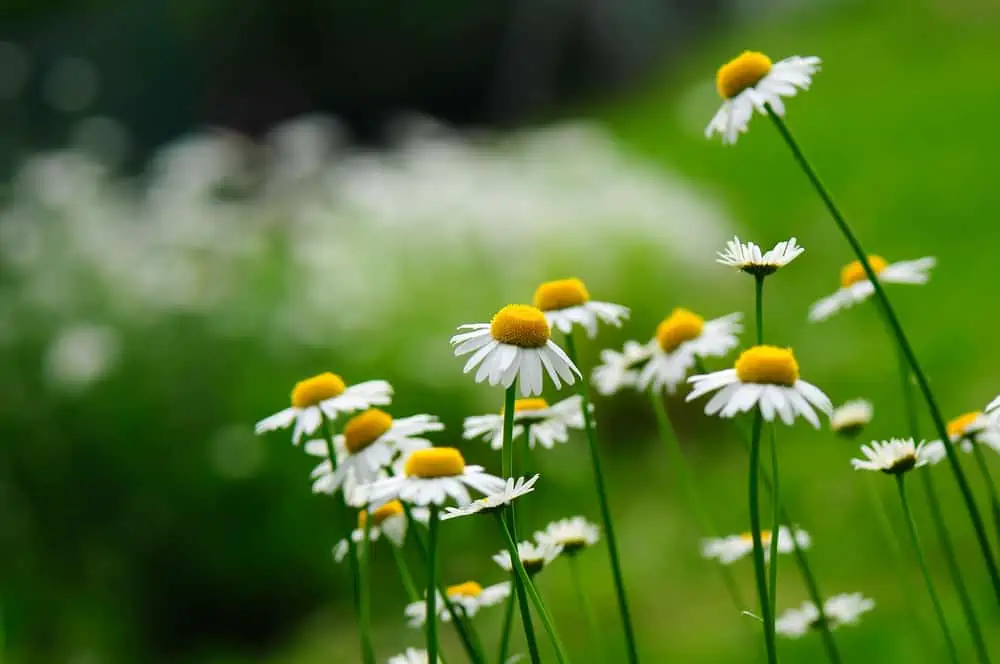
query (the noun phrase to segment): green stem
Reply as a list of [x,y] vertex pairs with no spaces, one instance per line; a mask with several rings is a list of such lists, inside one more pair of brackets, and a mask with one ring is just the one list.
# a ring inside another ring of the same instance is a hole
[[[666,448],[672,465],[687,495],[688,500],[703,537],[717,537],[719,533],[706,509],[697,488],[693,473],[687,463],[661,396],[656,390],[650,389],[649,394],[658,425],[660,437]],[[737,611],[743,611],[746,607],[733,574],[732,567],[728,565],[715,565],[720,570],[731,599]]]
[[528,576],[520,573],[523,569],[518,553],[516,543],[511,546],[512,538],[503,514],[509,507],[504,510],[496,513],[496,517],[503,533],[506,537],[505,546],[506,544],[511,559],[513,571],[513,591],[516,595],[522,620],[522,625],[532,664],[540,664],[541,660],[529,607],[525,580]]
[[850,245],[871,283],[893,337],[913,373],[926,403],[937,433],[945,448],[948,460],[974,529],[996,600],[1000,604],[1000,574],[987,535],[983,519],[975,500],[970,484],[961,466],[957,452],[948,435],[946,424],[929,384],[898,318],[862,246],[851,230],[816,173],[804,155],[782,119],[767,105],[766,110],[800,166],[824,203],[839,229]]
[[906,493],[903,473],[896,476],[898,490],[911,542],[919,564],[929,596],[948,648],[951,661],[955,664],[959,664],[960,660],[936,591],[933,584],[920,542],[919,536],[910,509]]
[[436,601],[438,593],[437,568],[437,542],[439,526],[438,505],[430,504],[429,541],[427,563],[426,621],[427,646],[428,662],[435,662],[438,655],[438,640],[437,625],[438,621]]
[[[516,592],[511,592],[507,598],[502,626],[499,653],[497,661],[500,664],[506,662],[512,628],[513,620],[515,596]],[[514,587],[514,576],[512,573],[511,583],[512,591]]]
[[601,636],[600,624],[598,622],[584,585],[578,559],[579,552],[568,555],[569,566],[573,584],[577,595],[577,600],[585,616],[593,645],[598,655],[595,659],[599,661],[605,661],[605,654]]
[[[619,558],[617,543],[613,526],[593,420],[591,414],[587,380],[583,377],[578,383],[578,391],[581,397],[581,406],[591,458],[606,544],[611,564],[617,599],[626,641],[629,664],[639,664],[638,651]],[[573,334],[565,334],[567,352],[571,360],[579,367]]]
[[370,582],[370,564],[369,557],[371,549],[369,538],[370,538],[371,519],[366,517],[359,557],[359,618],[361,633],[363,660],[365,664],[375,664],[375,656],[371,633],[371,605]]
[[763,289],[765,276],[761,275],[755,275],[755,290],[756,332],[756,343],[759,345],[763,344]]
[[982,444],[973,439],[969,441],[972,446],[974,456],[978,467],[983,479],[989,495],[992,510],[995,516],[1000,514],[1000,500],[998,497],[997,490],[988,467],[988,463],[982,449]]
[[[564,648],[549,614],[540,596],[537,592],[519,557],[516,543],[510,531],[498,513],[497,520],[501,528],[514,570],[527,595],[541,619],[544,627],[556,654],[556,659],[559,664],[565,664],[569,661]],[[534,637],[533,632],[529,639],[529,651],[531,651],[532,643]],[[537,644],[532,661],[537,654]],[[527,613],[522,606],[522,615]]]
[[762,544],[758,483],[759,473],[760,443],[763,418],[758,408],[754,413],[751,438],[749,469],[749,493],[748,497],[753,548],[753,558],[760,608],[760,613],[763,623],[766,649],[769,664],[777,664],[777,655],[773,627],[773,614],[769,604],[769,591]]
[[390,547],[400,576],[401,582],[407,595],[408,600],[411,602],[419,601],[420,597],[407,563],[400,548],[392,544]]
[[[506,389],[503,416],[502,447],[501,453],[502,469],[502,475],[505,480],[513,477],[513,431],[517,383],[517,379]],[[516,538],[517,532],[515,514],[513,509],[502,511],[507,516],[509,525]]]
[[[778,550],[781,522],[780,511],[779,473],[775,426],[772,422],[769,426],[769,439],[771,455],[771,469],[772,487],[771,492],[772,514],[772,525],[769,556],[769,602],[772,613],[771,624],[772,630],[775,629],[776,619]],[[795,534],[790,531],[790,535],[794,538]]]

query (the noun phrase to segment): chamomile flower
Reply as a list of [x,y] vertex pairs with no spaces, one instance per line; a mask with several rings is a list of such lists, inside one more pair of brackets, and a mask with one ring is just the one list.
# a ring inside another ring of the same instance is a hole
[[297,446],[303,435],[312,435],[320,426],[324,417],[331,420],[336,419],[338,415],[377,406],[386,405],[391,402],[392,388],[386,381],[376,380],[348,386],[340,376],[326,372],[296,383],[291,393],[291,406],[258,422],[255,427],[255,433],[260,434],[270,431],[287,428],[294,423],[293,442]]
[[717,262],[726,265],[736,268],[746,273],[759,277],[769,276],[792,261],[804,252],[804,248],[796,244],[797,240],[793,237],[786,241],[780,242],[767,252],[763,252],[757,244],[752,242],[742,243],[738,236],[727,242],[725,251],[717,253]]
[[[831,597],[824,604],[824,613],[830,630],[846,625],[855,625],[859,623],[861,615],[874,609],[876,602],[860,593],[846,593]],[[807,601],[798,608],[786,610],[776,621],[775,628],[777,633],[789,638],[799,638],[811,630],[821,627],[819,611],[815,604]]]
[[820,67],[820,58],[812,56],[808,57],[793,56],[775,63],[761,52],[746,51],[721,67],[716,76],[717,91],[724,101],[705,131],[706,138],[711,138],[713,134],[720,133],[725,144],[734,144],[740,133],[745,133],[755,110],[763,114],[767,113],[767,105],[777,115],[784,116],[784,104],[781,98],[794,96],[799,90],[808,90],[813,75]]
[[[393,500],[370,512],[363,510],[359,511],[357,527],[350,533],[350,540],[355,546],[363,541],[366,525],[369,532],[369,542],[376,542],[383,533],[394,546],[401,547],[405,540],[408,525],[408,521],[404,508],[398,500]],[[339,541],[332,550],[336,562],[341,562],[349,550],[348,538]],[[429,511],[425,508],[415,507],[409,511],[414,520],[423,523],[427,523],[429,519]],[[370,524],[365,523],[370,519]]]
[[426,650],[421,650],[410,648],[403,653],[392,657],[388,660],[388,664],[429,664],[428,655]]
[[757,407],[766,421],[773,421],[777,415],[786,424],[791,425],[797,415],[801,415],[817,429],[820,423],[813,407],[829,414],[833,409],[828,397],[815,386],[799,378],[799,366],[791,349],[762,345],[746,349],[736,361],[734,368],[691,377],[687,380],[694,385],[686,400],[691,401],[711,392],[717,392],[705,405],[706,414],[729,418]]
[[549,541],[562,548],[563,555],[574,555],[598,542],[600,538],[600,531],[597,525],[590,522],[582,516],[575,516],[570,518],[560,520],[549,523],[544,530],[535,533],[535,539],[539,542]]
[[472,501],[468,489],[487,495],[501,491],[505,486],[505,480],[485,472],[481,466],[467,465],[461,453],[456,448],[434,447],[412,451],[402,464],[402,474],[378,480],[358,488],[359,500],[377,506],[394,499],[419,506],[440,505],[452,497],[461,507]]
[[[1000,425],[991,415],[978,411],[972,411],[961,415],[949,421],[946,428],[950,441],[966,452],[972,452],[974,444],[983,444],[1000,453]],[[939,440],[926,444],[927,452],[933,464],[946,456],[943,443]]]
[[539,475],[535,474],[531,479],[520,478],[516,480],[512,478],[507,479],[504,488],[497,492],[489,494],[482,498],[473,501],[463,507],[447,507],[440,518],[444,520],[481,513],[490,513],[512,502],[516,499],[533,491]]
[[436,416],[428,415],[418,415],[396,419],[380,409],[371,408],[351,418],[345,423],[342,434],[335,436],[335,450],[337,454],[337,464],[334,470],[328,458],[313,471],[313,476],[325,479],[326,492],[332,493],[347,483],[347,492],[352,494],[354,487],[353,482],[364,484],[374,481],[379,471],[389,466],[398,455],[406,455],[415,450],[430,447],[432,443],[420,435],[445,429]]
[[486,380],[491,385],[499,384],[507,389],[518,379],[521,396],[528,397],[541,394],[543,385],[543,366],[558,390],[562,381],[571,385],[581,374],[564,351],[551,340],[551,328],[543,312],[535,307],[524,305],[509,305],[499,310],[490,323],[461,325],[459,329],[471,330],[453,336],[451,340],[456,357],[472,353],[463,370],[466,374],[478,366],[475,376],[476,383]]
[[584,283],[579,278],[569,278],[542,283],[536,290],[533,299],[533,305],[544,313],[550,325],[566,334],[571,333],[574,325],[579,325],[584,328],[588,336],[592,338],[596,335],[599,321],[620,328],[623,319],[629,316],[629,308],[612,303],[592,301]]
[[635,387],[640,373],[639,366],[648,360],[653,352],[649,345],[644,345],[632,340],[625,342],[622,352],[606,349],[602,350],[600,354],[600,363],[592,370],[592,383],[600,395],[610,396],[625,388]]
[[851,459],[851,465],[857,470],[879,471],[890,475],[899,475],[919,467],[926,465],[931,462],[931,458],[925,453],[925,442],[915,443],[913,439],[894,439],[887,441],[874,441],[869,445],[862,445],[861,450],[865,459]]
[[654,339],[650,341],[651,357],[638,375],[637,386],[640,390],[651,389],[672,394],[699,358],[725,355],[738,345],[738,335],[742,330],[742,314],[737,312],[707,322],[700,316],[684,308],[675,308],[671,314],[658,325]]
[[[574,395],[550,406],[543,398],[532,398],[516,399],[514,406],[514,426],[512,430],[512,439],[516,439],[529,430],[529,445],[533,450],[537,444],[550,450],[557,443],[567,442],[569,429],[583,430],[584,422],[581,407],[581,396]],[[463,438],[470,439],[482,438],[488,442],[494,450],[502,450],[504,421],[503,413],[467,417],[464,422]]]
[[[463,583],[447,587],[445,592],[449,600],[456,609],[460,609],[466,616],[471,617],[477,614],[481,608],[498,605],[510,595],[511,587],[510,582],[503,582],[483,588],[478,582],[468,581]],[[427,613],[426,600],[421,600],[407,605],[404,611],[410,627],[421,627],[426,620]],[[437,603],[439,619],[446,622],[452,619],[443,599],[439,594]]]
[[[702,555],[707,559],[714,560],[727,565],[743,558],[752,553],[753,549],[753,541],[752,534],[748,532],[719,538],[709,538],[702,541]],[[796,528],[793,533],[787,526],[780,526],[778,533],[778,540],[777,545],[779,553],[788,553],[793,551],[797,548],[802,549],[808,548],[811,544],[811,538],[806,531]],[[762,530],[761,535],[762,546],[764,551],[765,560],[769,559],[772,534],[771,530]]]
[[873,415],[873,406],[868,400],[858,399],[846,402],[834,410],[830,417],[830,428],[834,433],[851,438],[855,437],[871,422]]
[[[563,550],[563,545],[547,538],[542,538],[536,542],[528,541],[521,542],[517,544],[518,557],[529,576],[534,576],[558,557]],[[509,573],[513,570],[510,553],[505,549],[492,556],[493,560],[502,568]]]
[[[816,322],[824,320],[840,310],[850,307],[869,298],[874,292],[874,287],[868,278],[860,261],[856,260],[841,268],[841,288],[831,295],[820,299],[811,306],[809,312],[809,320]],[[882,256],[870,255],[868,261],[881,283],[913,284],[918,285],[927,283],[930,277],[929,272],[936,264],[935,257],[926,257],[914,260],[889,263]]]

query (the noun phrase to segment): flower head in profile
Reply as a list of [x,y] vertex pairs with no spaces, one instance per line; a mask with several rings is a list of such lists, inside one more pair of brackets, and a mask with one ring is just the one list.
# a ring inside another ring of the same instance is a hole
[[705,130],[706,138],[719,132],[725,144],[734,144],[740,133],[745,133],[755,110],[765,115],[769,109],[779,116],[784,115],[784,104],[781,98],[793,96],[800,90],[808,90],[813,76],[820,67],[820,58],[812,56],[808,57],[793,56],[775,63],[762,52],[745,51],[718,69],[716,80],[717,89],[724,102]]
[[574,325],[582,326],[590,338],[596,336],[599,321],[620,328],[623,319],[628,317],[629,309],[623,306],[606,302],[593,301],[584,283],[579,278],[569,278],[542,283],[536,290],[533,297],[533,305],[544,313],[551,326],[566,334],[571,333]]
[[[743,558],[752,553],[753,549],[753,541],[752,534],[748,532],[718,538],[709,538],[702,541],[702,554],[704,558],[717,561],[727,565]],[[806,550],[811,544],[811,538],[807,532],[798,528],[794,528],[794,533],[787,526],[780,526],[778,533],[777,548],[779,553],[788,553],[793,551],[797,548]],[[764,552],[765,560],[769,559],[772,531],[764,530],[760,534]]]
[[676,308],[657,327],[655,336],[650,342],[651,356],[639,375],[637,382],[638,389],[643,390],[651,389],[658,392],[674,393],[678,385],[682,383],[698,358],[724,356],[739,344],[738,336],[742,330],[742,314],[738,312],[706,322],[700,315],[683,308]]
[[597,543],[601,537],[599,527],[582,516],[575,516],[549,523],[543,531],[536,532],[534,536],[537,542],[550,542],[562,548],[562,554],[572,556]]
[[429,664],[428,655],[425,650],[409,648],[404,652],[392,657],[388,660],[388,664]]
[[[973,446],[978,444],[987,446],[1000,454],[1000,422],[997,417],[990,413],[978,411],[970,411],[954,418],[948,422],[946,428],[950,442],[960,447],[965,452],[969,453],[973,451]],[[944,458],[947,454],[943,442],[939,440],[926,443],[925,454],[933,465]]]
[[[485,588],[475,581],[468,581],[463,583],[447,587],[445,592],[451,604],[469,618],[476,615],[481,608],[497,605],[510,595],[511,587],[510,582],[502,582]],[[420,627],[425,623],[427,614],[426,599],[408,604],[404,611],[410,627]],[[439,592],[437,604],[439,619],[446,622],[451,621],[451,615]]]
[[[518,556],[528,575],[533,577],[558,557],[563,550],[563,546],[550,539],[545,538],[535,542],[529,541],[519,542],[517,548]],[[502,569],[510,573],[513,569],[510,553],[505,549],[491,557]]]
[[790,426],[798,414],[818,429],[820,424],[814,407],[828,414],[833,410],[829,397],[813,385],[799,378],[799,366],[791,349],[762,345],[746,349],[736,361],[734,368],[692,377],[687,380],[694,385],[686,400],[691,401],[711,392],[716,392],[704,407],[706,414],[729,418],[757,407],[766,421],[772,421],[777,417]]
[[[584,424],[581,406],[582,399],[578,394],[551,405],[542,398],[524,398],[516,400],[514,406],[514,424],[511,438],[515,440],[529,430],[529,445],[532,450],[537,444],[550,450],[557,443],[566,443],[569,437],[569,429],[583,430]],[[493,449],[498,450],[502,449],[504,420],[502,411],[500,414],[490,414],[467,417],[464,422],[463,438],[468,439],[480,438],[490,443]]]
[[861,459],[856,458],[851,460],[851,465],[857,470],[879,471],[891,475],[900,475],[914,469],[931,463],[932,459],[925,450],[925,442],[915,443],[913,439],[894,439],[886,441],[874,441],[869,445],[862,445],[861,450],[865,458]]
[[482,513],[491,513],[511,503],[516,499],[533,491],[539,475],[535,474],[531,479],[519,478],[508,478],[504,487],[499,491],[485,496],[460,507],[447,507],[441,517],[442,521],[459,517]]
[[[860,593],[846,593],[831,597],[823,604],[824,612],[829,628],[834,629],[847,625],[859,624],[861,615],[874,609],[876,602]],[[822,625],[819,611],[815,604],[807,601],[798,608],[786,610],[776,621],[775,628],[777,633],[789,638],[799,638],[813,629],[819,629]]]
[[805,249],[798,245],[795,237],[778,243],[770,250],[763,252],[759,246],[752,242],[742,243],[738,236],[727,242],[725,251],[717,253],[717,262],[740,270],[756,277],[767,277],[789,263],[803,253]]
[[[825,320],[842,309],[848,308],[869,298],[874,292],[874,287],[868,278],[860,261],[856,260],[842,267],[840,279],[841,287],[836,292],[815,302],[809,309],[809,320],[815,322]],[[890,263],[880,256],[870,254],[868,261],[880,282],[884,284],[890,283],[919,285],[927,283],[930,277],[929,273],[936,263],[935,257],[925,257],[920,259]]]
[[[337,462],[335,470],[329,459],[325,459],[313,472],[313,477],[323,484],[323,492],[332,493],[345,484],[347,493],[352,493],[357,484],[366,484],[375,480],[380,470],[387,468],[400,454],[404,456],[414,450],[430,447],[432,443],[421,435],[445,429],[436,416],[428,415],[418,415],[396,419],[378,408],[371,408],[349,419],[343,427],[343,433],[336,436],[334,445]],[[311,440],[305,451],[310,453],[321,452],[320,456],[326,457],[328,452],[323,445],[316,445]]]
[[597,392],[603,396],[611,396],[625,388],[636,387],[640,371],[640,366],[649,359],[653,351],[650,346],[641,344],[633,340],[625,341],[624,347],[621,352],[610,349],[603,349],[600,354],[600,363],[592,370],[592,382]]
[[[358,546],[364,539],[365,530],[367,526],[370,543],[378,540],[383,533],[394,546],[402,547],[406,536],[408,521],[403,505],[396,499],[370,511],[364,509],[359,511],[357,527],[351,533],[349,538],[351,543]],[[347,538],[338,541],[333,550],[335,562],[341,562],[349,550],[349,543]],[[416,507],[411,509],[410,513],[414,520],[423,523],[427,523],[429,519],[429,511],[425,508]]]
[[335,420],[339,414],[352,412],[375,406],[383,406],[391,403],[392,389],[387,381],[375,380],[348,386],[340,376],[326,372],[296,383],[291,393],[291,406],[258,422],[255,427],[255,433],[259,434],[278,429],[284,429],[294,424],[293,443],[298,445],[303,435],[312,435],[320,426],[324,418]]
[[572,385],[581,373],[562,349],[551,340],[551,329],[544,313],[535,307],[524,305],[509,305],[498,311],[490,323],[465,324],[458,328],[468,330],[452,337],[451,342],[456,356],[474,353],[462,370],[467,373],[478,367],[475,376],[476,383],[486,380],[491,385],[501,385],[507,389],[518,379],[521,396],[528,397],[542,394],[543,376],[546,372],[557,388],[561,388],[561,380]]
[[413,450],[403,461],[401,474],[375,481],[358,489],[358,500],[374,506],[378,506],[395,499],[414,505],[442,505],[451,497],[461,507],[472,501],[468,488],[487,495],[501,491],[505,485],[505,480],[485,472],[481,466],[467,465],[461,453],[456,448],[442,447]]
[[836,408],[830,416],[830,429],[835,433],[848,438],[855,438],[870,423],[873,417],[873,407],[869,401],[862,399],[848,401]]

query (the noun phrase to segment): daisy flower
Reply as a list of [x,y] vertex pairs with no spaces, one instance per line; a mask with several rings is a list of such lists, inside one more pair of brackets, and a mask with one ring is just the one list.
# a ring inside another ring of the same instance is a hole
[[[824,604],[824,613],[830,629],[836,629],[845,625],[855,625],[859,623],[861,615],[874,609],[876,602],[860,593],[845,593],[829,598]],[[777,633],[790,638],[799,638],[812,629],[820,627],[820,614],[815,604],[807,601],[798,608],[787,610],[776,620],[775,627]]]
[[527,480],[523,477],[516,479],[508,478],[503,489],[471,502],[467,505],[457,508],[448,506],[440,519],[444,520],[481,513],[490,513],[512,502],[516,499],[533,491],[539,475],[537,474]]
[[428,664],[428,655],[426,650],[421,650],[410,648],[403,653],[392,657],[388,660],[388,664]]
[[375,380],[348,386],[340,376],[327,372],[296,383],[291,393],[291,406],[258,422],[255,427],[256,434],[287,428],[294,423],[293,442],[296,446],[304,435],[312,435],[321,426],[324,417],[333,421],[340,414],[364,409],[373,406],[386,405],[391,402],[392,388],[387,381]]
[[626,307],[612,303],[592,301],[584,283],[579,278],[569,278],[542,283],[536,290],[533,297],[533,305],[544,313],[550,325],[566,334],[571,334],[574,325],[582,326],[590,339],[597,335],[598,321],[620,327],[623,319],[628,317],[630,310]]
[[610,396],[627,387],[636,387],[639,375],[638,366],[648,360],[652,353],[652,349],[647,345],[640,344],[632,339],[625,343],[622,353],[607,348],[600,352],[600,364],[593,369],[592,376],[592,382],[598,393],[604,396]]
[[402,474],[382,479],[359,488],[360,500],[376,506],[395,499],[419,506],[441,505],[451,497],[462,507],[472,501],[468,489],[487,495],[501,491],[505,486],[505,480],[485,472],[481,466],[467,465],[461,453],[456,448],[434,447],[412,451],[402,464]]
[[857,470],[880,471],[887,474],[898,475],[905,473],[913,469],[926,465],[931,462],[931,458],[926,454],[924,442],[915,443],[913,439],[894,439],[887,441],[873,441],[870,445],[862,445],[861,450],[865,457],[864,459],[851,459],[851,465]]
[[784,116],[784,104],[781,98],[794,96],[800,90],[808,90],[813,74],[820,68],[820,58],[811,56],[807,57],[793,56],[775,63],[761,52],[745,51],[742,54],[720,67],[716,78],[717,90],[724,102],[705,130],[706,139],[717,133],[721,134],[724,144],[734,144],[740,133],[745,133],[755,110],[763,114],[767,114],[766,105],[777,115]]
[[[720,538],[710,538],[702,541],[702,557],[728,565],[749,555],[753,549],[753,541],[752,534],[747,532]],[[777,545],[779,553],[788,553],[793,551],[797,548],[802,549],[808,548],[811,544],[811,538],[806,531],[796,528],[793,533],[787,526],[780,526],[778,533],[778,540]],[[765,560],[769,559],[772,533],[770,530],[762,530],[761,537]]]
[[871,422],[873,415],[873,406],[868,400],[858,399],[846,402],[834,410],[830,417],[830,427],[833,432],[843,436],[851,438],[855,437]]
[[515,381],[519,379],[521,396],[541,395],[543,383],[543,367],[557,388],[561,388],[561,380],[568,384],[574,383],[580,372],[562,349],[551,340],[551,328],[543,312],[535,307],[524,305],[508,305],[500,310],[489,323],[463,325],[458,328],[470,330],[453,336],[451,340],[456,357],[472,353],[463,370],[466,374],[478,366],[475,376],[476,383],[487,380],[491,386],[499,384],[508,389]]
[[724,252],[717,252],[717,262],[726,265],[730,266],[757,277],[765,277],[772,274],[792,261],[804,252],[804,248],[798,245],[795,237],[780,242],[767,252],[763,252],[759,246],[752,242],[742,243],[737,235],[733,240],[728,241]]
[[[950,441],[956,445],[960,445],[962,450],[968,453],[973,452],[973,444],[984,444],[1000,454],[1000,424],[989,414],[979,411],[972,411],[963,414],[949,421],[946,428]],[[924,446],[931,463],[936,463],[945,457],[946,453],[943,443],[939,440],[935,440]]]
[[[428,415],[416,415],[396,420],[382,410],[371,408],[349,419],[344,425],[343,432],[335,437],[336,469],[328,458],[313,470],[313,476],[323,482],[325,493],[333,493],[344,484],[348,493],[353,493],[356,484],[366,484],[375,480],[380,470],[389,466],[398,454],[405,455],[414,450],[430,447],[432,443],[420,435],[445,429],[436,416]],[[319,450],[318,445],[307,446],[307,453]],[[327,456],[327,450],[323,449],[321,456]]]
[[[503,582],[483,588],[479,583],[472,581],[446,587],[446,594],[449,600],[455,608],[460,609],[467,617],[473,617],[481,608],[498,605],[510,595],[511,587],[510,582]],[[427,614],[426,599],[406,605],[404,612],[408,619],[408,624],[412,627],[420,627],[425,623]],[[450,613],[439,592],[437,604],[439,619],[446,622],[451,620]]]
[[[393,500],[372,511],[364,510],[359,511],[357,527],[350,533],[350,541],[356,545],[363,541],[367,520],[372,521],[368,527],[370,542],[376,542],[383,533],[394,546],[401,547],[404,543],[407,530],[408,522],[404,508],[398,500]],[[348,538],[339,541],[334,547],[333,552],[335,561],[340,563],[346,555],[349,549]],[[410,512],[416,522],[427,523],[429,519],[429,513],[426,508],[412,508]]]
[[734,368],[688,378],[694,386],[686,401],[691,401],[711,392],[716,392],[705,407],[706,414],[729,418],[757,407],[768,422],[778,416],[788,425],[792,424],[796,415],[801,415],[815,427],[819,429],[819,422],[814,407],[828,414],[832,411],[832,405],[828,397],[814,385],[799,379],[799,366],[791,349],[762,345],[746,349],[736,361]]
[[575,516],[570,518],[560,520],[549,523],[544,530],[535,533],[535,539],[540,542],[549,541],[558,546],[562,546],[562,552],[567,555],[574,555],[598,542],[600,538],[600,531],[597,525],[590,522],[582,516]]
[[[528,575],[532,577],[557,558],[563,551],[562,545],[548,538],[543,538],[536,542],[526,541],[517,544],[518,556]],[[513,572],[513,567],[509,551],[503,550],[491,557],[501,568],[508,572]]]
[[[516,399],[514,406],[514,426],[512,432],[512,439],[516,439],[523,434],[526,428],[530,429],[529,444],[533,450],[537,444],[548,449],[553,448],[556,443],[565,443],[568,439],[569,428],[582,430],[584,426],[580,395],[574,395],[550,406],[544,399],[538,398]],[[467,417],[464,422],[463,438],[470,439],[481,438],[489,442],[494,450],[502,450],[504,417],[502,413]]]
[[683,382],[688,372],[696,364],[696,358],[725,355],[738,345],[738,335],[742,330],[742,314],[738,312],[706,322],[702,317],[684,308],[675,308],[671,314],[658,325],[654,339],[650,341],[651,356],[638,376],[637,387],[641,390],[651,389],[673,394],[679,384]]
[[[852,306],[869,298],[874,292],[874,288],[868,278],[860,261],[856,260],[841,268],[841,288],[831,295],[817,301],[809,309],[809,320],[815,322],[825,320],[838,311]],[[929,272],[936,264],[935,257],[926,257],[914,260],[889,263],[882,256],[870,255],[868,261],[881,283],[916,284],[926,284],[929,280]]]

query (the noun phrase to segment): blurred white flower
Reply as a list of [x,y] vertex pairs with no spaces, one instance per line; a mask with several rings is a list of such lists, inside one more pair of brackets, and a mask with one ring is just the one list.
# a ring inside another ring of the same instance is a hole
[[[841,309],[845,309],[865,300],[874,294],[874,287],[868,279],[861,262],[856,260],[841,268],[841,288],[831,295],[820,299],[811,306],[809,312],[809,320],[815,322],[825,320]],[[935,257],[925,257],[920,259],[890,263],[880,256],[870,255],[867,260],[881,283],[890,283],[919,285],[926,284],[930,277],[929,273],[936,263]]]
[[589,338],[596,337],[598,322],[620,327],[623,319],[628,317],[629,309],[621,305],[592,300],[584,283],[578,277],[558,280],[545,282],[538,286],[533,297],[533,305],[544,313],[550,325],[566,334],[571,333],[574,326],[582,326]]
[[[512,441],[524,434],[526,428],[530,428],[529,447],[534,450],[536,444],[548,449],[553,448],[555,444],[567,442],[569,429],[583,430],[584,424],[580,395],[574,395],[551,405],[542,398],[527,398],[515,400],[512,436]],[[493,450],[501,450],[503,441],[503,413],[465,417],[463,439],[480,439],[489,442]]]
[[[824,613],[830,629],[836,629],[842,626],[857,624],[863,614],[874,609],[876,602],[860,593],[846,593],[830,597],[824,604]],[[789,638],[798,638],[804,635],[810,630],[820,627],[820,618],[818,609],[814,603],[806,601],[799,608],[786,610],[776,619],[775,628],[777,633]]]
[[45,354],[43,368],[45,377],[55,386],[72,391],[84,389],[105,376],[117,363],[120,351],[120,343],[117,331],[109,326],[86,323],[80,323],[60,330],[56,337],[50,342]]
[[[703,540],[701,547],[703,557],[728,565],[752,553],[753,549],[753,541],[752,534],[748,532],[719,538],[711,538]],[[804,549],[811,546],[811,538],[807,532],[798,528],[794,528],[794,534],[787,526],[781,526],[779,530],[777,546],[778,553],[790,553],[797,548]],[[769,559],[772,534],[770,530],[762,530],[761,537],[765,560]]]
[[830,416],[830,427],[833,432],[846,437],[855,437],[871,422],[873,415],[873,407],[869,401],[862,399],[848,401],[836,408]]
[[724,356],[740,344],[738,336],[742,331],[742,313],[737,312],[706,322],[701,316],[683,308],[677,308],[657,326],[655,337],[646,345],[651,351],[651,357],[638,375],[637,388],[644,391],[648,389],[673,395],[677,386],[683,382],[689,370],[694,367],[699,358]]

